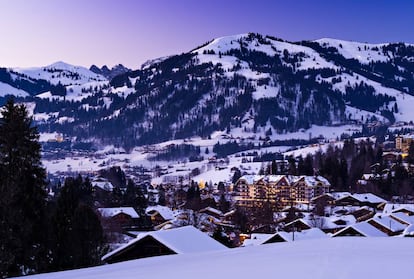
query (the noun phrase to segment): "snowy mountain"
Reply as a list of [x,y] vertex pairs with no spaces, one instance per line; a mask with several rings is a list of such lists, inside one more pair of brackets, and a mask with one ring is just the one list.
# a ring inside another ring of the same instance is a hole
[[91,71],[95,73],[103,76],[109,80],[118,75],[123,74],[127,72],[132,71],[121,64],[117,64],[119,65],[116,65],[110,69],[105,65],[100,68],[98,66],[94,65],[93,65],[88,69]]
[[[386,125],[399,121],[410,122],[414,117],[411,111],[414,104],[414,46],[402,43],[394,44],[368,44],[329,39],[313,41],[289,42],[273,37],[250,33],[218,38],[187,53],[148,61],[138,70],[130,71],[123,68],[91,67],[93,71],[59,62],[46,67],[33,69],[12,69],[8,71],[12,81],[17,79],[40,80],[45,81],[52,87],[36,93],[36,98],[28,97],[28,101],[35,102],[34,114],[42,131],[58,132],[83,140],[120,145],[130,147],[138,145],[199,136],[207,138],[217,131],[225,132],[228,137],[242,137],[246,139],[264,139],[277,140],[282,134],[305,131],[315,126],[337,126],[354,125],[368,127]],[[121,72],[109,81],[97,72],[109,77],[109,73],[117,70]],[[0,77],[0,81],[18,89],[12,82],[6,82]],[[15,95],[25,96],[21,91],[14,91]]]
[[60,61],[44,67],[24,68],[13,68],[12,71],[16,73],[21,74],[33,79],[42,80],[46,80],[54,85],[61,84],[65,86],[74,85],[80,85],[85,83],[94,82],[106,81],[107,79],[101,75],[94,73],[86,68],[78,66],[74,66]]
[[40,97],[47,95],[52,95],[63,96],[76,90],[81,91],[82,89],[85,91],[90,88],[98,85],[100,86],[108,83],[108,80],[103,76],[95,73],[83,67],[75,66],[62,62],[57,62],[50,65],[42,67],[22,68],[0,68],[0,97],[4,97],[7,95],[12,95],[18,97],[26,97],[41,94]]

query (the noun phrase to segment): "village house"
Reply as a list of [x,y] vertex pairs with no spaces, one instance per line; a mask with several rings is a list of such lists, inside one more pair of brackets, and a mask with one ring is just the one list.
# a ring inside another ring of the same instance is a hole
[[139,234],[135,239],[102,257],[102,261],[109,263],[113,263],[141,258],[165,255],[198,253],[210,251],[219,251],[228,249],[228,248],[192,226],[187,226],[173,229],[147,232]]
[[156,226],[166,222],[175,218],[173,210],[165,206],[155,205],[157,206],[151,206],[147,207],[145,212],[147,216],[149,216],[153,225]]
[[261,245],[274,243],[299,241],[315,239],[326,238],[328,237],[324,232],[317,228],[310,229],[298,232],[297,231],[293,232],[286,232],[282,231],[274,234],[251,234],[248,238],[244,239],[242,246],[244,247],[251,246]]
[[98,212],[99,212],[103,220],[104,225],[107,226],[119,228],[124,228],[133,226],[137,222],[140,217],[139,215],[133,207],[118,207],[114,208],[98,208]]
[[366,222],[360,222],[352,225],[348,226],[343,229],[332,235],[332,237],[352,236],[367,237],[385,237],[389,236],[385,233],[377,229],[377,228]]

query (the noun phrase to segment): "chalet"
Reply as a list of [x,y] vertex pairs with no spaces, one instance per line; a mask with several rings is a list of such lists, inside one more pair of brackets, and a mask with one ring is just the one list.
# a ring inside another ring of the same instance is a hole
[[293,221],[289,223],[288,223],[284,226],[284,230],[289,232],[294,231],[299,231],[311,229],[312,227],[306,220],[302,219],[297,219]]
[[367,224],[368,223],[376,228],[389,236],[394,236],[402,233],[403,231],[407,226],[407,225],[400,222],[388,216],[377,216],[367,221]]
[[377,208],[380,204],[387,202],[385,200],[371,193],[365,193],[361,194],[353,194],[344,196],[336,200],[335,204],[338,206],[345,206],[349,205],[354,206],[368,206],[373,208]]
[[317,228],[313,228],[299,232],[286,232],[282,231],[274,234],[251,234],[251,237],[244,240],[242,247],[261,245],[275,243],[283,242],[287,242],[307,240],[321,238],[327,238],[328,236],[321,230]]
[[408,226],[403,232],[402,235],[405,237],[414,237],[414,225],[412,225]]
[[199,213],[203,213],[208,215],[216,219],[217,220],[219,220],[223,218],[223,213],[219,210],[212,207],[206,207],[200,210],[199,209]]
[[129,228],[137,224],[140,217],[133,207],[112,207],[110,208],[98,208],[98,211],[102,218],[102,224],[106,230],[114,232],[121,232],[125,229],[129,227]]
[[360,222],[346,227],[343,229],[332,235],[332,237],[352,236],[367,237],[385,237],[388,235],[387,234],[377,229],[377,228],[366,222]]
[[349,213],[353,216],[354,216],[358,223],[359,222],[365,221],[371,218],[375,215],[375,212],[369,209],[368,207],[364,206],[365,207],[361,207]]
[[401,212],[407,215],[412,216],[414,215],[414,205],[410,204],[409,206],[403,206],[394,210],[393,213],[396,213]]
[[329,205],[333,205],[336,199],[335,198],[332,194],[328,193],[323,193],[325,194],[319,195],[311,199],[311,203],[316,205],[317,204]]
[[99,191],[112,192],[114,188],[114,187],[111,182],[110,183],[107,179],[99,177],[91,181],[93,191]]
[[284,230],[289,232],[296,231],[300,231],[307,230],[313,228],[317,228],[321,230],[325,233],[335,233],[340,230],[347,226],[355,223],[356,219],[351,215],[346,215],[339,217],[334,216],[330,217],[308,215],[306,218],[298,219],[285,225]]
[[170,220],[174,219],[174,212],[169,208],[165,206],[162,206],[159,205],[155,206],[148,206],[145,212],[147,216],[150,216],[152,224],[156,226]]
[[102,257],[102,261],[109,263],[113,263],[136,259],[156,256],[178,254],[184,254],[197,253],[211,251],[219,251],[229,249],[204,233],[191,226],[186,226],[174,229],[148,232],[139,234],[135,239]]
[[408,215],[402,212],[396,212],[389,215],[389,216],[395,220],[399,222],[408,226],[414,224],[414,215]]
[[125,227],[134,225],[135,223],[140,217],[139,215],[134,208],[130,207],[118,207],[114,208],[98,208],[98,211],[103,218],[106,219],[106,223],[108,223],[112,226],[114,226]]

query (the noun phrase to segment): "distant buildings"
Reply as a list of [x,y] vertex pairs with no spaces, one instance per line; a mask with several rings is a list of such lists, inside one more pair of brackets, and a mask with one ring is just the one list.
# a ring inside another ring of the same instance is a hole
[[265,176],[253,175],[244,175],[235,183],[234,188],[236,192],[236,196],[235,199],[238,206],[245,207],[254,207],[261,206],[267,201],[275,207],[282,206],[286,206],[290,204],[309,204],[312,198],[328,193],[331,185],[328,180],[321,176],[303,176],[281,175],[269,175]]
[[408,153],[411,142],[414,140],[414,136],[412,135],[403,135],[405,136],[400,136],[396,137],[395,142],[395,146],[397,150],[401,150],[404,153]]

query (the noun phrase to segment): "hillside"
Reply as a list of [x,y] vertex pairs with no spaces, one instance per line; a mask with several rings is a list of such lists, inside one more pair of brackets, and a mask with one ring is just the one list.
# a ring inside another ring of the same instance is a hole
[[214,277],[221,278],[270,278],[275,276],[279,277],[300,278],[316,278],[320,279],[329,278],[411,278],[414,272],[410,269],[413,254],[414,242],[406,238],[369,238],[357,237],[341,238],[313,240],[285,243],[277,243],[253,247],[237,248],[228,251],[208,253],[165,256],[149,258],[85,269],[31,276],[27,278],[40,279],[53,278],[57,279],[76,278],[100,279],[119,278],[125,279],[134,278],[167,278],[176,279],[196,277],[201,279]]
[[[406,43],[368,44],[329,39],[322,39],[314,41],[289,42],[273,37],[250,33],[218,38],[186,53],[149,61],[141,69],[130,71],[121,65],[111,70],[120,72],[109,81],[97,72],[109,76],[111,71],[106,67],[91,67],[92,71],[60,62],[46,67],[33,69],[10,69],[5,71],[11,78],[6,85],[16,89],[9,92],[34,104],[33,111],[41,131],[62,133],[74,140],[91,142],[96,145],[115,144],[129,149],[134,146],[197,136],[207,138],[217,131],[225,132],[229,137],[243,138],[247,140],[265,138],[276,140],[283,134],[306,131],[315,126],[335,126],[356,125],[360,127],[388,125],[395,122],[410,122],[413,118],[412,107],[414,103],[414,47]],[[27,79],[37,88],[21,92],[15,81]],[[319,136],[308,132],[308,138]]]

